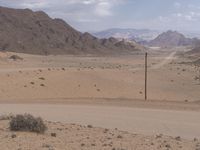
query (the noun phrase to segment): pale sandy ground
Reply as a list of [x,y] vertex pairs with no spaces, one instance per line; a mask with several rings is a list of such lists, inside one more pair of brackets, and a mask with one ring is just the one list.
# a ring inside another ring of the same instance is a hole
[[[83,57],[61,56],[50,56],[46,57],[26,55],[19,55],[25,59],[22,61],[17,61],[7,60],[4,56],[0,60],[0,101],[6,101],[10,100],[16,102],[25,99],[26,102],[41,99],[45,99],[80,98],[94,99],[95,98],[115,98],[144,99],[144,59],[141,55],[126,57]],[[192,102],[200,100],[200,87],[194,79],[195,75],[195,71],[194,67],[187,65],[176,64],[184,60],[174,58],[172,53],[168,54],[149,56],[148,87],[148,98],[152,100],[173,101],[177,101],[182,102],[187,101]]]
[[[189,61],[182,58],[177,58],[174,52],[151,54],[149,58],[148,85],[148,102],[144,101],[144,56],[140,55],[127,57],[123,56],[119,57],[84,57],[62,56],[37,56],[21,54],[17,54],[25,59],[22,61],[15,61],[7,59],[13,53],[1,53],[0,58],[0,113],[23,113],[28,112],[42,116],[46,119],[53,121],[60,121],[68,123],[89,124],[112,129],[117,127],[122,130],[144,135],[135,135],[132,139],[132,134],[126,133],[128,137],[120,140],[123,144],[128,144],[123,147],[116,146],[116,148],[130,149],[179,149],[198,150],[200,143],[190,141],[195,137],[199,138],[199,132],[200,86],[194,79],[196,74],[193,66],[178,63],[184,61]],[[4,150],[13,148],[12,143],[16,146],[25,145],[25,149],[36,149],[40,149],[43,144],[41,139],[52,144],[57,149],[65,149],[64,146],[69,145],[69,149],[104,149],[100,146],[95,147],[91,146],[74,148],[73,146],[80,146],[80,141],[84,139],[85,134],[89,134],[90,138],[102,144],[100,133],[102,129],[95,128],[90,130],[84,130],[83,136],[78,134],[73,136],[70,135],[77,132],[63,132],[57,139],[45,138],[49,134],[41,136],[24,133],[18,133],[21,139],[9,139],[3,138],[2,141],[8,144],[0,144],[1,147],[4,146]],[[171,136],[181,136],[188,140],[178,141],[170,137],[156,138],[154,136],[161,133]],[[2,128],[2,137],[8,137],[11,133]],[[24,141],[31,141],[37,141],[26,144]],[[168,141],[172,148],[165,145]],[[118,142],[114,137],[112,143]],[[103,141],[107,141],[106,137],[102,137]],[[105,149],[112,149],[108,145]],[[93,141],[88,141],[90,146]],[[72,140],[72,146],[68,143]],[[39,148],[35,144],[40,143]],[[25,107],[23,103],[28,103]],[[5,126],[5,122],[0,124]],[[66,136],[71,138],[62,138]],[[42,103],[41,107],[38,103]],[[44,147],[42,149],[50,149]],[[117,130],[116,134],[120,133]],[[60,124],[57,126],[64,126]],[[17,103],[18,105],[12,104]]]
[[125,107],[100,105],[74,105],[42,104],[0,104],[0,114],[10,114],[8,113],[17,114],[23,114],[24,112],[32,114],[36,116],[40,116],[45,119],[51,121],[56,121],[67,123],[75,123],[85,125],[90,124],[94,126],[108,128],[117,128],[124,131],[128,131],[132,133],[138,133],[146,135],[162,134],[166,135],[175,136],[181,136],[182,138],[189,139],[200,138],[200,121],[199,117],[200,115],[200,111],[170,110],[153,109],[145,108],[139,108]]
[[[113,129],[95,128],[91,126],[87,126],[72,124],[65,124],[57,122],[58,123],[52,122],[46,122],[48,129],[45,134],[39,134],[23,132],[10,132],[8,128],[10,123],[7,121],[0,121],[0,145],[2,150],[81,150],[141,150],[199,150],[200,146],[200,142],[197,139],[189,141],[190,140],[185,140],[179,137],[174,137],[159,135],[146,136],[120,131],[117,129]],[[52,132],[56,134],[56,137],[52,136]]]

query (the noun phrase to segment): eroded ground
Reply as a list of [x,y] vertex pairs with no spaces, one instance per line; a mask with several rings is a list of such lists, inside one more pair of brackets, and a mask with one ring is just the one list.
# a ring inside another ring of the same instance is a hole
[[117,129],[110,129],[98,128],[90,126],[86,126],[74,124],[64,124],[57,122],[46,122],[48,129],[45,134],[39,134],[24,132],[10,132],[8,128],[9,126],[8,121],[0,121],[0,143],[1,149],[6,150],[66,150],[64,149],[72,150],[76,150],[80,149],[85,150],[133,150],[164,150],[168,149],[179,150],[196,150],[200,148],[200,142],[196,139],[189,141],[190,140],[185,140],[179,137],[174,137],[164,136],[160,134],[158,135],[146,136],[120,131]]
[[[197,80],[194,79],[197,74],[196,67],[183,62],[192,61],[185,58],[177,57],[176,52],[154,52],[149,54],[148,61],[148,101],[144,101],[144,56],[140,54],[132,56],[110,57],[45,56],[41,56],[20,54],[16,54],[24,60],[13,60],[8,58],[15,53],[0,53],[0,97],[1,109],[0,114],[7,113],[32,113],[47,118],[52,121],[58,120],[62,122],[77,123],[82,125],[68,124],[48,122],[49,130],[43,135],[39,135],[31,133],[22,133],[24,132],[11,133],[8,128],[8,121],[0,121],[0,145],[3,150],[44,149],[50,150],[77,149],[95,149],[130,150],[135,149],[139,150],[148,149],[156,150],[167,149],[185,149],[187,150],[200,149],[200,145],[197,139],[191,140],[196,137],[199,138],[199,132],[198,119],[200,107],[200,86]],[[110,129],[96,128],[89,128],[83,124],[90,123],[96,126],[107,127]],[[131,133],[115,130],[116,126]],[[161,133],[174,136],[158,136]],[[17,106],[7,103],[22,103]],[[52,137],[50,133],[56,133],[56,137]],[[185,137],[190,140],[183,140],[181,136]],[[34,103],[38,103],[36,109]],[[81,107],[74,110],[77,106]],[[30,103],[25,106],[24,103]],[[124,120],[123,123],[118,121]],[[15,134],[15,138],[11,137]],[[104,114],[106,110],[108,113]],[[139,134],[132,134],[135,132]]]
[[[10,100],[15,101],[19,101],[23,99],[27,101],[33,101],[37,99],[59,99],[66,98],[70,99],[77,98],[85,98],[89,99],[104,98],[144,99],[144,56],[140,55],[115,57],[85,57],[63,56],[40,56],[17,54],[25,60],[12,61],[8,59],[8,56],[12,55],[12,53],[2,53],[0,58],[0,101]],[[174,52],[164,53],[165,52],[157,54],[150,54],[148,60],[149,67],[148,74],[148,99],[153,100],[190,102],[199,101],[200,99],[200,86],[196,80],[194,80],[196,73],[195,67],[190,65],[178,63],[186,60],[176,57]]]

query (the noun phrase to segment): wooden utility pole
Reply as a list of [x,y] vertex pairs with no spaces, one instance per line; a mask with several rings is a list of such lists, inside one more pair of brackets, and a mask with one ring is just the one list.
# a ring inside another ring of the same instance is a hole
[[145,100],[147,100],[147,55],[148,55],[146,51],[145,56]]

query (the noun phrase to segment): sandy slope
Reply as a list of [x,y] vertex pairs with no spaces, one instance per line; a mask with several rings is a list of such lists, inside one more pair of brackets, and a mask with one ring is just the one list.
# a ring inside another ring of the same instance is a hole
[[[197,150],[200,146],[200,142],[197,140],[193,141],[187,140],[177,137],[169,137],[160,135],[146,136],[120,131],[116,129],[112,129],[96,128],[88,126],[79,125],[73,124],[66,124],[50,122],[45,122],[48,126],[48,131],[43,135],[33,133],[21,132],[10,132],[8,128],[8,121],[0,121],[0,143],[1,149],[6,150],[66,150],[64,149],[73,150],[80,150],[78,149],[87,150],[134,150],[164,150],[168,149],[179,150]],[[56,133],[56,137],[51,136],[51,133]]]

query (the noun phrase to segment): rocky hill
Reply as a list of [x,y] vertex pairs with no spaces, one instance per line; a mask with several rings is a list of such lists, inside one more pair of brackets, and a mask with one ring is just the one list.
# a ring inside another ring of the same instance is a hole
[[47,14],[41,11],[35,12],[31,10],[27,9],[15,9],[0,7],[0,51],[8,51],[24,53],[37,54],[47,55],[50,54],[73,54],[77,55],[92,54],[98,55],[99,54],[113,54],[130,53],[141,49],[132,43],[121,41],[114,39],[99,39],[95,37],[88,33],[83,34],[73,28],[61,19],[54,19],[50,18]]
[[150,46],[165,47],[171,47],[184,46],[195,45],[195,43],[199,40],[194,38],[193,39],[187,38],[182,34],[178,32],[174,31],[168,31],[166,32],[165,32],[161,34],[156,38],[148,43],[146,43]]

